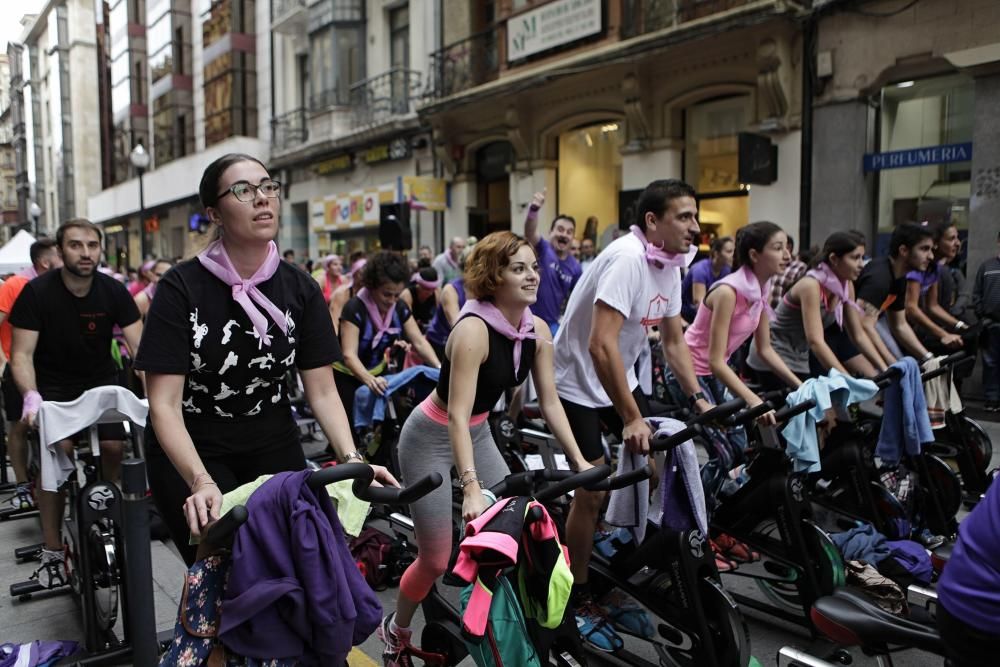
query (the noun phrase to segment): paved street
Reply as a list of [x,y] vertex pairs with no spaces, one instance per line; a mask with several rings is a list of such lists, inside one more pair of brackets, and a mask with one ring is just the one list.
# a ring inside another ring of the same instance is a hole
[[[25,642],[37,639],[81,639],[82,631],[76,606],[71,596],[40,597],[26,602],[13,601],[5,594],[10,584],[27,578],[35,568],[34,564],[14,564],[13,548],[38,540],[38,526],[36,517],[0,522],[0,626],[0,642]],[[183,564],[170,545],[154,541],[152,545],[154,590],[154,599],[158,630],[172,629],[182,585]],[[824,652],[823,644],[812,640],[803,630],[787,624],[771,620],[753,611],[746,611],[745,615],[751,635],[753,652],[764,665],[774,665],[777,650],[782,646],[789,645],[816,653]],[[893,658],[903,667],[937,667],[942,663],[939,658],[917,651],[908,651]],[[373,663],[364,654],[379,662],[380,643],[373,635],[350,660],[354,667],[365,667]],[[724,577],[724,583],[733,590],[755,595],[755,586],[731,577]],[[1000,423],[982,421],[994,442],[1000,444]],[[385,608],[393,608],[396,588],[378,594]],[[654,659],[653,654],[637,642],[629,642],[629,648],[649,659]],[[856,652],[854,664],[860,667],[877,664],[873,660]],[[1000,465],[1000,454],[995,450],[993,465]],[[421,625],[419,617],[415,627],[419,636]],[[462,665],[473,663],[467,659]]]

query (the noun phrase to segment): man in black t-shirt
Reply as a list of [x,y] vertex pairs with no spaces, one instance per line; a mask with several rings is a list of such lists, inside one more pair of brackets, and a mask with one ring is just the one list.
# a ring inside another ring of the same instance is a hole
[[[56,242],[64,267],[39,277],[25,286],[10,315],[13,334],[11,365],[14,379],[24,398],[22,419],[33,426],[41,400],[72,401],[88,389],[116,383],[116,367],[111,354],[114,326],[121,327],[130,351],[134,356],[141,334],[142,326],[138,309],[123,285],[96,270],[102,252],[100,230],[87,220],[76,219],[63,224],[57,231]],[[63,551],[60,527],[64,512],[64,493],[42,490],[40,480],[36,487],[36,501],[39,508],[44,540],[41,566],[36,573],[39,583],[49,588],[64,584]],[[116,478],[121,455],[123,433],[120,425],[102,425],[100,432],[103,465],[107,478]],[[59,443],[69,454],[72,450],[72,440]]]
[[873,259],[865,267],[855,284],[857,302],[864,310],[863,325],[888,366],[893,363],[906,352],[922,361],[933,356],[921,343],[907,321],[905,314],[906,272],[913,270],[924,271],[933,259],[933,244],[930,230],[914,223],[904,223],[895,228],[890,241],[889,256]]

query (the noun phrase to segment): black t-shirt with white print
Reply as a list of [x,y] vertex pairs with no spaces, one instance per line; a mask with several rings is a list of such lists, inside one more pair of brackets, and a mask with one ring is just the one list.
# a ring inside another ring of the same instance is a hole
[[182,406],[185,424],[198,452],[203,455],[223,455],[267,450],[297,441],[298,433],[287,397],[285,375],[293,366],[303,371],[331,364],[340,358],[340,350],[323,296],[316,282],[306,273],[282,261],[275,275],[257,286],[285,316],[287,336],[260,307],[254,305],[266,317],[271,344],[264,345],[242,307],[232,299],[232,288],[211,274],[196,258],[177,265],[160,280],[148,316],[134,367],[153,373],[186,375]]

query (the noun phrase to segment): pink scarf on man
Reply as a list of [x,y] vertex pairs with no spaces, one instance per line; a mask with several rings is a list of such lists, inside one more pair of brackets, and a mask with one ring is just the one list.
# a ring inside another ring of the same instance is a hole
[[716,284],[725,284],[731,287],[748,302],[749,316],[753,321],[758,321],[762,311],[767,312],[772,323],[775,317],[774,312],[770,304],[770,297],[775,277],[771,278],[762,285],[749,266],[744,265],[727,276],[717,281]]
[[839,279],[828,264],[824,261],[815,268],[808,271],[806,275],[815,279],[824,288],[839,299],[834,311],[835,321],[841,329],[843,328],[844,304],[848,304],[858,312],[863,314],[863,309],[850,298],[849,291],[850,281]]
[[467,314],[472,314],[481,318],[492,328],[510,340],[514,341],[513,360],[515,376],[520,368],[522,341],[528,339],[534,340],[538,337],[534,330],[534,319],[529,308],[526,307],[522,313],[519,326],[515,328],[496,306],[491,301],[468,299],[460,312],[460,318]]
[[257,285],[270,279],[278,269],[281,261],[275,243],[269,241],[266,259],[251,277],[243,279],[236,270],[221,240],[216,240],[196,257],[208,271],[232,288],[232,298],[243,308],[250,320],[262,344],[270,347],[271,337],[267,334],[268,326],[267,319],[255,305],[263,309],[286,336],[287,334],[287,323],[281,310],[260,291]]
[[358,291],[357,296],[365,306],[374,329],[374,334],[371,345],[372,349],[376,347],[384,334],[396,334],[400,333],[400,328],[392,326],[395,307],[390,307],[384,315],[380,311],[378,307],[371,298],[369,291],[365,286]]
[[647,240],[643,231],[636,225],[631,225],[630,230],[641,242],[645,250],[645,257],[647,262],[652,266],[658,269],[662,269],[670,267],[684,268],[687,267],[696,255],[698,250],[697,246],[692,244],[692,246],[687,253],[668,253],[660,246],[654,245]]

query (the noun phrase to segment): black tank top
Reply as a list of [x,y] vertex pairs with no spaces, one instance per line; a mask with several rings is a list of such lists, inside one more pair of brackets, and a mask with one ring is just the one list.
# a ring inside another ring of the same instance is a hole
[[412,301],[412,313],[422,331],[425,331],[429,325],[434,315],[436,308],[436,295],[432,294],[424,301],[420,301],[416,285],[412,284],[407,288],[410,293]]
[[[515,375],[513,364],[514,341],[509,339],[486,323],[489,339],[489,352],[479,371],[472,414],[479,414],[490,411],[505,391],[521,384],[526,378],[532,366],[536,350],[536,341],[532,339],[522,340],[520,367]],[[438,394],[444,403],[448,402],[450,378],[450,360],[446,355],[442,360],[440,376],[437,388]],[[467,314],[460,319],[471,316],[476,315]]]

